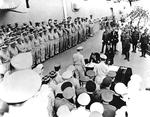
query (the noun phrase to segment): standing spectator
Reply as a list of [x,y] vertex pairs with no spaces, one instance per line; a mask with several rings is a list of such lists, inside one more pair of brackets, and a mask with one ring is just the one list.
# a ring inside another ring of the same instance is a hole
[[135,27],[133,32],[131,36],[132,38],[132,48],[134,49],[131,51],[136,53],[137,44],[139,39],[139,32],[137,28],[138,27]]
[[111,40],[113,51],[116,52],[117,51],[116,47],[119,40],[118,39],[118,30],[117,32],[114,26],[113,29],[111,33]]
[[13,41],[9,43],[11,44],[10,45],[8,49],[9,49],[10,54],[10,58],[12,58],[12,57],[17,55],[19,53],[17,47],[16,48],[16,43],[17,42]]
[[131,37],[129,32],[126,32],[125,39],[124,45],[125,44],[124,46],[125,58],[123,59],[127,59],[129,62],[130,52],[129,54],[130,48]]
[[147,33],[148,29],[145,29],[143,34],[141,36],[140,41],[141,45],[141,49],[142,55],[139,57],[147,57],[145,55],[148,47],[149,41],[149,37]]
[[83,77],[85,74],[84,75],[85,68],[85,64],[83,54],[82,56],[81,52],[83,49],[83,47],[78,47],[77,49],[77,53],[73,54],[73,64],[78,72],[79,78]]
[[0,50],[0,58],[3,65],[4,65],[7,71],[9,69],[10,55],[10,54],[8,50],[8,46],[5,45],[1,47],[3,48]]
[[102,40],[103,40],[102,44],[102,48],[101,53],[103,53],[104,49],[105,46],[107,50],[107,45],[109,40],[110,42],[110,36],[109,29],[107,28],[105,28],[105,31],[103,33]]
[[123,29],[121,34],[121,38],[122,48],[122,55],[126,53],[124,51],[125,45],[125,36],[126,34],[125,29]]
[[111,46],[110,41],[107,45],[106,52],[105,50],[105,54],[107,57],[106,62],[108,65],[112,65],[114,62],[114,56],[115,54]]
[[94,24],[93,15],[90,15],[89,22],[89,26],[90,36],[92,37],[94,35],[94,31],[93,28]]

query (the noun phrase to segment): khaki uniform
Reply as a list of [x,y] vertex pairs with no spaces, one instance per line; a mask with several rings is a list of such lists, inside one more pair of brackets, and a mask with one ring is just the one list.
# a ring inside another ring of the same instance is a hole
[[71,27],[72,39],[72,45],[74,48],[75,44],[76,36],[76,31],[74,26],[72,27]]
[[59,52],[62,52],[63,50],[63,40],[64,42],[63,37],[63,30],[61,29],[62,30],[58,30],[59,36]]
[[8,50],[5,51],[7,52],[1,51],[0,52],[0,58],[3,65],[4,65],[7,71],[9,69],[10,59],[10,54]]
[[89,19],[89,24],[90,32],[90,36],[93,36],[94,35],[94,31],[93,26],[94,28],[94,23],[93,19]]
[[77,45],[79,37],[79,33],[78,35],[79,28],[77,24],[73,25],[75,26],[75,45]]
[[59,53],[59,36],[57,32],[55,33],[54,34],[54,44],[55,42],[54,46],[55,50],[54,53],[57,54]]
[[22,53],[26,52],[26,49],[23,43],[17,43],[17,45],[16,45],[18,49],[19,54],[20,53]]
[[67,28],[68,34],[68,45],[69,47],[67,48],[71,48],[72,46],[72,35],[71,28],[69,27]]
[[66,29],[64,28],[63,43],[63,50],[66,50],[68,45],[68,33]]
[[78,75],[79,79],[84,76],[85,76],[84,72],[85,72],[84,68],[85,70],[84,66],[85,67],[84,59],[83,55],[79,52],[78,52],[74,54],[73,55],[73,64],[78,72]]
[[53,33],[49,33],[48,35],[49,41],[49,49],[50,57],[53,57],[54,55],[54,45],[55,45],[54,41],[54,37]]
[[42,35],[42,37],[40,36],[37,38],[39,39],[40,47],[40,54],[41,54],[40,58],[41,62],[44,62],[45,60],[45,41],[43,37]]
[[19,53],[17,47],[12,48],[14,47],[9,47],[10,57],[11,59],[14,55],[15,56]]
[[40,48],[40,43],[37,37],[37,39],[36,39],[35,37],[34,43],[35,49],[34,47],[35,51],[35,63],[36,65],[40,63],[40,58],[41,54],[40,51],[41,53]]
[[102,61],[103,62],[99,62],[101,63],[95,65],[94,68],[95,75],[96,75],[95,81],[99,86],[101,84],[103,80],[106,76],[107,75],[109,70],[107,65]]
[[49,50],[49,43],[48,34],[44,34],[43,37],[43,38],[45,42],[44,44],[45,48],[45,59],[49,59],[50,55]]

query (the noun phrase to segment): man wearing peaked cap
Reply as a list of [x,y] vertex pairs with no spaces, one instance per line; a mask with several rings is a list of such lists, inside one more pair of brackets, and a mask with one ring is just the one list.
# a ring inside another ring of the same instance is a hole
[[6,68],[8,70],[9,69],[10,59],[10,54],[8,50],[8,46],[4,45],[3,44],[2,49],[0,52],[0,56],[2,63]]
[[102,60],[106,60],[107,58],[108,57],[104,54],[100,54],[101,61]]
[[68,81],[66,82],[64,82],[61,86],[61,90],[64,91],[65,89],[69,87],[73,87],[72,83]]
[[10,58],[13,58],[11,57],[15,56],[19,53],[17,48],[16,45],[16,41],[11,41],[10,43],[9,50],[10,54]]
[[[68,88],[64,89],[63,93],[63,97],[68,100],[69,100],[73,99],[73,98],[75,95],[75,90],[71,87],[66,87]],[[72,100],[72,101],[73,101],[74,100]]]
[[84,87],[85,85],[90,79],[88,76],[84,76],[80,78],[80,83],[81,87]]
[[17,44],[16,45],[19,52],[20,53],[26,52],[26,49],[23,44],[21,38],[17,38],[16,41],[17,39]]
[[3,80],[3,81],[0,85],[0,95],[1,93],[0,97],[1,99],[8,103],[12,103],[15,104],[23,102],[27,100],[36,94],[40,88],[41,84],[41,79],[39,75],[35,72],[31,70],[20,70],[22,71],[17,71],[13,73]]
[[49,77],[53,79],[57,76],[57,73],[54,71],[52,71],[49,73]]
[[62,74],[62,78],[65,80],[69,80],[73,75],[71,71],[66,71]]
[[76,89],[80,88],[79,80],[73,77],[73,75],[72,71],[66,70],[68,71],[65,71],[62,75],[62,79],[65,81],[70,81],[73,85],[75,88]]
[[88,70],[87,72],[86,70],[86,74],[90,79],[94,79],[95,77],[95,72],[92,70]]
[[31,52],[26,52],[28,53],[21,53],[15,56],[11,59],[11,63],[13,67],[17,70],[30,69],[31,69],[32,65],[32,56]]
[[78,72],[78,76],[80,80],[80,76],[81,77],[85,76],[84,72],[85,74],[85,66],[84,57],[81,53],[81,50],[83,50],[83,47],[78,47],[77,49],[77,53],[74,53],[73,56],[73,64]]
[[94,92],[96,90],[96,86],[95,82],[94,82],[91,80],[90,80],[86,82],[86,86],[84,87],[86,87],[86,91],[90,94]]
[[99,102],[95,102],[91,104],[90,109],[91,112],[96,111],[102,114],[104,112],[104,108],[103,105]]
[[112,78],[107,76],[107,77],[104,78],[100,86],[100,89],[107,88],[109,88],[110,87],[112,82]]
[[90,102],[86,107],[86,109],[90,109],[91,104],[94,102],[95,102],[95,100],[94,93],[96,89],[96,85],[95,82],[94,82],[91,80],[89,80],[86,84],[85,89],[86,87],[86,90],[90,97],[91,101]]
[[56,113],[58,117],[61,117],[69,113],[70,113],[70,111],[67,105],[63,105],[59,107]]
[[95,65],[94,67],[94,71],[96,76],[95,81],[98,85],[100,85],[104,78],[105,78],[109,71],[108,65],[105,64],[106,56],[103,54],[101,54],[101,62]]
[[116,111],[116,107],[112,105],[108,104],[113,100],[113,97],[114,93],[110,90],[103,90],[101,94],[101,97],[103,102],[102,103],[104,107],[104,111],[107,110],[111,110]]
[[60,73],[61,73],[61,64],[55,64],[54,67],[54,69],[57,74],[56,78],[55,79],[56,82],[58,83],[62,83],[63,81],[62,77]]
[[[68,110],[73,110],[71,109],[75,108],[75,105],[69,101],[68,100],[68,99],[57,97],[56,96],[54,103],[54,105],[56,109],[57,110],[60,106],[65,105],[70,109]],[[68,94],[67,93],[65,94],[64,92],[64,97],[68,98]],[[68,90],[68,89],[67,88],[67,90]],[[70,98],[70,97],[69,96],[69,98]]]
[[115,117],[115,115],[116,115],[114,110],[105,110],[103,114],[103,117]]
[[43,64],[38,64],[33,70],[41,76],[41,78],[43,78],[43,74],[44,68]]
[[90,113],[89,117],[103,117],[102,114],[97,111],[94,111]]
[[113,80],[116,76],[116,72],[114,71],[109,71],[107,75],[107,76],[112,78]]
[[85,106],[89,104],[91,100],[89,95],[86,93],[82,93],[78,96],[77,100],[78,102],[81,106]]

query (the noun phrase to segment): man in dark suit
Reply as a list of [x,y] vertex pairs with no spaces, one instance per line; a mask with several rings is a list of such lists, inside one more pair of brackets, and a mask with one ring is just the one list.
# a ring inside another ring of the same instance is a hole
[[141,36],[140,41],[141,45],[141,49],[142,55],[139,57],[145,57],[146,52],[148,47],[149,41],[149,35],[147,33],[148,29],[145,29],[143,34]]
[[136,26],[134,29],[134,31],[133,31],[131,36],[132,40],[131,43],[132,41],[132,48],[134,49],[131,51],[136,53],[137,44],[139,39],[139,32]]
[[111,40],[113,51],[116,52],[117,51],[116,47],[119,40],[118,39],[118,30],[117,32],[114,26],[113,29],[110,36],[111,36]]
[[110,42],[110,33],[108,28],[105,28],[105,31],[103,32],[102,41],[102,48],[101,53],[103,53],[104,49],[105,46],[107,50],[107,45],[109,40]]

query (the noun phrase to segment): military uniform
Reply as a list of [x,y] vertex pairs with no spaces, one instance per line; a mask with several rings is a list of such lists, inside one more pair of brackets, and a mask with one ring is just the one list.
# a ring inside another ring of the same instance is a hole
[[[108,65],[112,65],[114,62],[114,56],[115,54],[110,44],[110,42],[107,46],[107,48],[105,52],[105,54],[107,57],[106,62]],[[108,48],[108,46],[109,46],[109,47]]]
[[33,59],[33,67],[36,66],[36,61],[35,56],[36,58],[35,54],[36,56],[35,52],[34,39],[35,38],[33,33],[32,32],[28,34],[29,40],[30,45],[31,43],[31,51]]
[[59,53],[63,51],[63,31],[60,25],[58,29],[59,41]]
[[10,58],[12,58],[12,57],[17,55],[19,53],[17,47],[16,46],[16,42],[11,42],[9,48],[8,47],[10,54]]
[[76,32],[75,34],[75,28],[73,23],[71,23],[71,27],[72,39],[72,44],[73,48],[75,45],[75,36]]
[[116,47],[119,40],[118,39],[118,32],[114,30],[111,32],[110,38],[111,36],[111,40],[113,51],[116,52],[117,51]]
[[77,45],[78,44],[79,36],[78,32],[79,30],[77,23],[77,22],[76,20],[74,25],[75,27],[75,45]]
[[26,49],[21,41],[21,38],[19,38],[17,39],[17,43],[16,47],[18,48],[18,52],[21,53],[26,52]]
[[63,36],[64,40],[64,50],[67,50],[68,48],[68,31],[65,23],[64,26],[64,31],[63,29],[64,33],[64,38]]
[[34,42],[34,44],[35,48],[34,46],[35,52],[35,65],[39,64],[40,62],[41,53],[40,48],[40,43],[38,37],[38,33],[35,37]]
[[73,38],[72,40],[72,34],[70,26],[70,25],[69,23],[67,28],[68,34],[68,48],[71,48],[72,46],[72,42]]
[[133,48],[132,52],[136,52],[137,45],[139,38],[139,33],[135,27],[135,31],[133,31],[131,36],[132,40],[131,43],[132,41],[132,48]]
[[146,52],[148,47],[149,41],[149,36],[146,31],[141,35],[140,41],[141,45],[141,50],[142,54],[141,57],[145,57]]
[[40,45],[40,51],[41,55],[40,58],[41,62],[44,62],[45,60],[45,41],[42,34],[44,32],[42,31],[38,32],[40,33],[40,36],[38,37]]
[[51,40],[48,39],[48,35],[45,29],[44,31],[44,35],[43,36],[45,49],[45,58],[46,60],[49,59],[50,55],[49,50],[49,41]]
[[58,29],[54,29],[54,35],[53,33],[54,39],[54,44],[55,42],[54,47],[55,50],[54,53],[57,54],[59,53],[59,36],[57,30]]
[[103,40],[102,44],[102,48],[101,53],[103,53],[104,49],[105,45],[107,50],[107,45],[109,41],[110,43],[110,34],[107,28],[103,33],[102,40]]
[[125,54],[124,50],[125,46],[125,31],[123,30],[121,34],[121,38],[122,48],[122,54]]
[[[106,76],[109,70],[107,64],[106,66],[105,61],[101,61],[100,63],[95,65],[94,68],[95,76],[96,76],[95,81],[99,86],[101,84],[103,80]],[[106,60],[107,59],[106,55],[102,56],[102,55],[100,56],[104,57],[102,58]]]
[[94,35],[94,31],[93,26],[94,28],[94,23],[92,17],[89,19],[89,28],[90,36],[93,36]]
[[[78,53],[73,54],[73,64],[77,70],[78,71],[78,75],[79,79],[85,76],[84,72],[86,72],[84,70],[86,69],[84,68],[85,66],[84,58],[82,54],[80,52],[76,52]],[[81,49],[79,48],[81,47],[77,48],[77,49]]]
[[8,48],[5,44],[3,47],[2,45],[2,50],[0,52],[0,58],[2,63],[5,67],[7,71],[9,69],[10,59],[10,54],[8,50]]
[[[48,34],[48,39],[49,39],[49,53],[50,53],[50,57],[53,57],[54,56],[54,51],[55,51],[54,45],[55,45],[55,42],[54,42],[54,36],[52,31],[49,32]],[[51,29],[50,29],[51,30]]]

